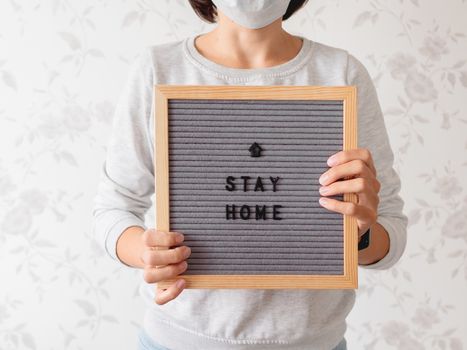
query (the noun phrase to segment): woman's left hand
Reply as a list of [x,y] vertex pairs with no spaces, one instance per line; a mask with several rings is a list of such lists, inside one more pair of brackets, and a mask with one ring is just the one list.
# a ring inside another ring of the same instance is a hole
[[[378,193],[381,186],[376,177],[376,171],[370,151],[364,148],[358,148],[347,151],[341,151],[329,157],[327,163],[331,168],[329,169],[320,176],[319,181],[322,186],[319,191],[322,196],[329,196],[346,193],[356,193],[358,198],[357,203],[345,202],[330,198],[321,197],[319,201],[322,206],[330,210],[355,217],[358,224],[359,238],[376,222],[379,199]],[[342,179],[348,177],[350,179]]]

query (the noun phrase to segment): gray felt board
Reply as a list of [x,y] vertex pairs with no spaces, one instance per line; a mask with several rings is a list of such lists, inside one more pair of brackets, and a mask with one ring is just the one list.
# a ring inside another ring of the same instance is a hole
[[[319,176],[328,169],[326,162],[328,157],[342,149],[343,129],[343,102],[338,100],[221,100],[170,99],[168,103],[169,157],[170,230],[185,234],[185,244],[191,247],[192,251],[185,274],[320,274],[343,275],[343,216],[322,207],[319,203]],[[330,197],[343,200],[343,194]]]

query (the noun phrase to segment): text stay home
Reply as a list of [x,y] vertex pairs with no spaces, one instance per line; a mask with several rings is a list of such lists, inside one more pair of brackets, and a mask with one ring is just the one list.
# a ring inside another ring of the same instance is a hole
[[[269,178],[264,178],[260,176],[253,178],[249,176],[244,176],[236,177],[227,175],[225,189],[230,192],[236,191],[251,192],[249,191],[258,192],[263,192],[268,191],[277,192],[277,185],[281,177],[275,177],[269,176]],[[244,204],[245,205],[226,204],[226,220],[235,220],[239,219],[244,220],[265,220],[269,219],[276,220],[281,220],[279,209],[283,206],[281,205],[272,205],[272,215],[267,216],[267,205],[258,205],[252,206]]]

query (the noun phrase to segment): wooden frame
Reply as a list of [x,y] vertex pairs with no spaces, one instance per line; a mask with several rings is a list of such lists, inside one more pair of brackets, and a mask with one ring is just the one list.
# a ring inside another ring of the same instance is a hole
[[[168,99],[240,99],[251,100],[256,99],[289,100],[317,99],[324,100],[342,100],[344,108],[343,119],[343,150],[349,150],[357,147],[357,92],[355,86],[222,86],[173,85],[154,85],[155,101],[154,107],[155,117],[155,155],[156,223],[156,230],[170,231],[169,214],[169,169],[168,146],[169,137],[168,132]],[[338,275],[179,275],[187,281],[186,288],[243,288],[276,289],[288,288],[301,289],[354,289],[358,287],[358,278],[357,274],[358,262],[358,231],[356,219],[350,216],[344,215],[344,275]],[[355,193],[346,193],[343,200],[356,203],[357,198]],[[166,288],[174,282],[174,278],[158,282],[159,287]]]

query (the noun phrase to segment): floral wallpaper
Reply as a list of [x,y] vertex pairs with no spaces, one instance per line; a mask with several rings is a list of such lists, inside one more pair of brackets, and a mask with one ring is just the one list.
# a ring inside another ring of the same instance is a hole
[[[142,321],[144,305],[137,295],[137,286],[142,277],[140,271],[118,265],[103,253],[92,237],[92,202],[99,178],[114,109],[131,61],[143,46],[178,40],[194,33],[210,30],[210,26],[197,18],[185,0],[81,0],[4,0],[0,5],[0,349],[136,349],[136,332]],[[402,193],[410,220],[407,246],[404,256],[394,268],[381,271],[360,269],[357,303],[349,316],[347,337],[349,349],[467,349],[467,149],[467,0],[392,0],[311,0],[305,8],[284,24],[287,30],[327,44],[346,49],[364,62],[376,84],[396,158],[396,168],[402,179]]]

